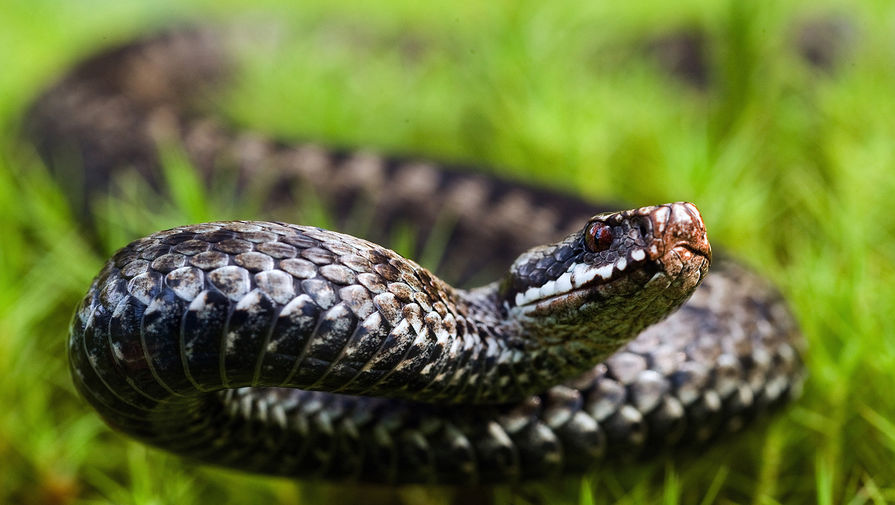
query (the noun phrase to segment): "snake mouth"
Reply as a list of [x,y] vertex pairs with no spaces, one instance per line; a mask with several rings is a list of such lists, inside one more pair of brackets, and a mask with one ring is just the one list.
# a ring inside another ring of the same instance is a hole
[[[613,273],[607,278],[603,278],[598,275],[583,286],[545,296],[541,293],[541,297],[533,300],[525,300],[515,308],[529,317],[554,316],[577,307],[581,307],[594,302],[598,303],[613,298],[633,296],[639,291],[651,289],[653,285],[660,289],[668,289],[690,291],[704,279],[711,261],[710,254],[686,244],[672,246],[659,260],[644,259],[638,262],[628,262],[626,268],[618,269],[617,264],[611,265]],[[679,280],[676,288],[672,288],[675,279]]]
[[536,311],[553,310],[560,304],[576,304],[598,295],[616,282],[634,277],[634,272],[642,272],[649,277],[662,269],[659,262],[651,259],[643,249],[636,249],[618,261],[595,268],[585,264],[575,265],[557,279],[549,281],[541,286],[516,295],[516,306],[523,309],[529,309],[533,307]]

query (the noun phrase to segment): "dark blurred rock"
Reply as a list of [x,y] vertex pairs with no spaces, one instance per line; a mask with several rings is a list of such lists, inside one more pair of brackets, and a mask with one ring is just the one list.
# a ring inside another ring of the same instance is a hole
[[710,76],[708,57],[707,38],[704,32],[698,28],[683,28],[655,37],[647,43],[647,52],[659,64],[662,69],[674,77],[695,88],[702,90],[708,87]]
[[841,14],[828,14],[815,15],[796,24],[794,45],[797,52],[802,59],[813,67],[831,74],[835,72],[842,61],[848,55],[856,35],[856,27],[851,19]]

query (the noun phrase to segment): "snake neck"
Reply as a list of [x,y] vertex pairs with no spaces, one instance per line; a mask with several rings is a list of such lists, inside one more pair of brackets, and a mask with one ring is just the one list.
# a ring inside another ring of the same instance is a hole
[[503,280],[478,289],[457,293],[469,319],[475,321],[481,338],[487,342],[493,341],[495,369],[510,369],[510,380],[522,391],[532,391],[572,378],[608,357],[647,327],[663,319],[686,301],[707,272],[712,255],[701,219],[695,207],[688,203],[675,203],[594,216],[580,232],[573,233],[558,242],[533,248],[518,257]]
[[[365,256],[386,258],[402,279],[417,278],[405,283],[421,291],[398,297],[410,301],[401,309],[418,339],[427,337],[441,346],[415,357],[427,384],[421,389],[405,387],[408,397],[416,400],[471,403],[502,403],[517,400],[579,375],[618,350],[648,326],[660,321],[687,300],[707,272],[711,253],[699,211],[690,203],[674,203],[594,216],[582,229],[555,243],[535,247],[518,257],[504,279],[473,290],[454,289],[415,263],[372,243]],[[428,314],[418,299],[435,299]],[[373,269],[384,274],[392,269],[376,265]],[[394,395],[384,389],[377,394]]]
[[[528,324],[511,316],[506,299],[502,293],[500,280],[484,286],[469,290],[456,290],[458,306],[473,330],[475,343],[468,346],[472,360],[480,362],[479,372],[471,377],[473,383],[469,389],[476,393],[462,401],[468,403],[503,403],[517,400],[545,390],[553,385],[581,374],[619,346],[623,341],[608,340],[598,334],[562,336],[546,327]],[[454,398],[441,398],[440,401],[454,401]]]

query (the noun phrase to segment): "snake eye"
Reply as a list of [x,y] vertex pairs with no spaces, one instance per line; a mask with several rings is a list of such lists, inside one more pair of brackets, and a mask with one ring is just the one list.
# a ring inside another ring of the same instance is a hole
[[588,248],[593,252],[600,252],[608,249],[612,242],[613,237],[612,234],[611,227],[602,222],[595,222],[589,226],[585,234],[585,241]]

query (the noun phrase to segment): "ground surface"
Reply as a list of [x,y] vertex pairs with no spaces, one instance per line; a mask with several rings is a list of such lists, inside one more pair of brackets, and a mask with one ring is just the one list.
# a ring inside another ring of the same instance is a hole
[[610,197],[640,204],[689,199],[701,207],[713,239],[776,281],[790,300],[811,345],[806,359],[811,373],[803,399],[774,420],[701,454],[690,454],[623,468],[607,467],[582,480],[496,490],[497,503],[883,503],[895,501],[895,293],[895,220],[892,213],[895,193],[895,44],[891,37],[895,8],[890,2],[778,2],[758,10],[741,1],[617,2],[304,2],[300,10],[270,1],[249,9],[232,2],[68,2],[3,0],[0,9],[0,343],[0,502],[157,504],[316,503],[336,495],[426,504],[449,502],[451,492],[421,488],[374,491],[262,478],[201,468],[141,446],[109,431],[74,393],[67,373],[64,345],[70,313],[108,253],[137,236],[162,227],[211,218],[249,217],[253,202],[226,202],[211,195],[176,193],[158,214],[140,210],[141,199],[154,198],[136,186],[122,191],[134,197],[93,202],[104,251],[84,239],[59,186],[18,134],[19,121],[30,99],[79,57],[173,19],[212,17],[278,23],[279,53],[247,60],[248,77],[223,105],[231,121],[284,138],[315,138],[341,145],[369,146],[497,167],[504,173],[596,198]]

